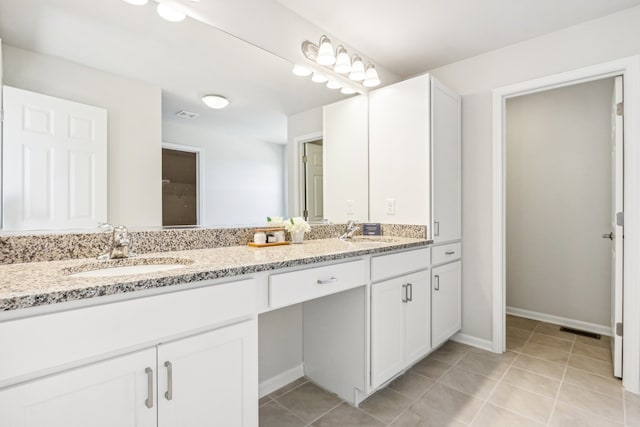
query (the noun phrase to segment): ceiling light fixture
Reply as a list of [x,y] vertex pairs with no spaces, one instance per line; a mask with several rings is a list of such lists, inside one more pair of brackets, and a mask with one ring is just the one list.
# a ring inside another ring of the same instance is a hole
[[148,0],[122,0],[125,2],[132,5],[138,6],[142,6],[147,4],[148,2]]
[[[371,88],[380,85],[381,81],[374,65],[368,62],[366,68],[361,58],[357,53],[350,56],[346,49],[341,45],[334,51],[331,42],[327,36],[323,35],[320,39],[318,45],[306,40],[302,43],[302,50],[305,57],[314,63],[324,66],[327,70],[327,76],[336,76],[327,78],[324,75],[314,71],[312,78],[313,81],[319,83],[329,82],[326,86],[332,89],[341,89],[342,94],[352,94],[358,92],[362,92],[357,85],[352,88],[346,78],[367,88]],[[310,75],[311,71],[302,66],[295,65],[293,73],[299,76],[305,76]]]
[[171,22],[178,22],[183,21],[186,17],[186,13],[173,4],[167,3],[159,3],[157,7],[157,13],[164,19]]
[[203,95],[202,100],[209,108],[216,109],[222,109],[228,106],[230,102],[227,98],[221,95],[213,94]]

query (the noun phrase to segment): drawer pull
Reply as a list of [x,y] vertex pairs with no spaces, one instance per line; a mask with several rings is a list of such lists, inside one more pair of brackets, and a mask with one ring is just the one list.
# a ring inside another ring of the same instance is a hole
[[316,284],[323,285],[335,283],[339,280],[335,277],[332,277],[328,279],[318,279]]
[[167,391],[165,392],[165,396],[166,400],[172,400],[173,396],[173,381],[172,366],[171,362],[167,361],[165,361],[164,366],[166,367],[167,371]]
[[455,251],[453,250],[448,250],[450,251],[446,251],[445,254],[446,255],[451,255],[455,254]]
[[153,388],[154,384],[153,377],[153,370],[149,367],[145,368],[145,370],[147,377],[147,394],[148,392],[147,399],[145,400],[145,404],[147,408],[153,408]]

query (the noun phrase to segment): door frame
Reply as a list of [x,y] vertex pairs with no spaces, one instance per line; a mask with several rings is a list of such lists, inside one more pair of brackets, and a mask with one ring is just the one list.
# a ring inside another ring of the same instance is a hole
[[[304,154],[304,149],[303,144],[323,139],[323,133],[320,131],[302,135],[294,138],[294,152],[295,160],[294,164],[296,169],[295,176],[296,176],[295,185],[298,190],[294,192],[297,199],[293,205],[295,207],[295,211],[290,214],[290,216],[303,216],[305,200],[304,201],[305,193],[304,183],[305,177],[305,172],[302,159]],[[324,150],[323,152],[323,158],[324,156]]]
[[168,149],[172,150],[192,153],[196,153],[196,175],[197,197],[198,199],[196,209],[197,209],[196,216],[198,226],[202,226],[205,214],[205,195],[204,191],[205,187],[205,181],[203,175],[205,170],[204,165],[204,149],[200,147],[172,143],[162,142],[162,149]]
[[[638,55],[523,82],[495,89],[492,93],[493,129],[492,224],[492,350],[498,353],[505,352],[506,276],[506,211],[505,182],[506,178],[505,115],[506,99],[619,75],[624,77],[624,157],[624,177],[625,235],[623,256],[627,259],[640,259],[640,55]],[[636,310],[624,310],[623,384],[627,391],[640,393],[640,313]],[[628,262],[624,264],[623,278],[624,282],[623,306],[636,307],[640,297],[640,269],[636,263]]]

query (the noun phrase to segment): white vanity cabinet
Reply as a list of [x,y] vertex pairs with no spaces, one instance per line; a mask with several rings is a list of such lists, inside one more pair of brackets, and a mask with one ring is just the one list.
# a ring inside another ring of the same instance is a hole
[[439,346],[461,329],[461,261],[450,262],[450,263],[438,266],[432,268],[431,275],[431,323],[432,327],[431,338],[431,344],[432,348]]

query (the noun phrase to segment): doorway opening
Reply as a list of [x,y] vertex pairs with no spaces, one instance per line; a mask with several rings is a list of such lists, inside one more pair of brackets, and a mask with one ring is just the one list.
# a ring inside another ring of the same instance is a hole
[[163,144],[162,153],[162,216],[163,226],[194,226],[200,224],[202,213],[200,207],[201,197],[199,185],[200,181],[199,175],[200,171],[200,150],[193,147]]
[[319,139],[302,143],[301,169],[302,173],[302,184],[301,186],[303,193],[302,201],[303,207],[302,211],[304,219],[310,222],[322,222],[324,217],[323,212],[323,139]]

